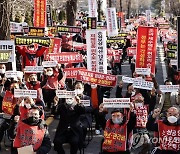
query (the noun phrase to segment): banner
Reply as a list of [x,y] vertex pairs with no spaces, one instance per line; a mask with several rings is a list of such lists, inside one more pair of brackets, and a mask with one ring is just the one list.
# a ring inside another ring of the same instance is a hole
[[38,27],[45,28],[46,26],[46,0],[34,0],[34,27]]
[[52,22],[52,11],[51,6],[52,5],[48,4],[46,6],[47,11],[46,12],[47,24],[46,22],[47,26],[47,27],[51,27],[53,25]]
[[178,17],[177,18],[177,35],[178,41],[177,45],[178,44],[177,50],[178,54],[177,52],[178,55],[177,57],[178,63],[177,61],[178,64],[177,69],[180,73],[180,16]]
[[43,61],[42,64],[43,67],[56,67],[57,66],[57,62],[55,61]]
[[64,71],[66,75],[66,78],[75,78],[76,80],[78,72],[78,71],[84,69],[85,70],[87,69],[83,67],[80,67],[76,68],[66,68],[62,71]]
[[71,26],[58,26],[57,28],[57,32],[71,33],[80,33],[81,31],[81,27]]
[[97,18],[95,17],[87,17],[87,29],[96,29],[97,27]]
[[50,43],[50,38],[46,37],[36,37],[30,36],[32,37],[26,36],[16,36],[15,41],[15,45],[29,45],[33,43],[35,43],[39,44],[43,46],[49,47]]
[[84,105],[82,106],[88,107],[92,106],[90,104],[90,100],[80,100],[80,103]]
[[176,51],[174,50],[168,50],[166,56],[167,58],[172,59],[176,59]]
[[128,47],[127,50],[127,56],[132,57],[135,55],[136,55],[136,47]]
[[24,97],[28,97],[36,99],[37,97],[37,90],[29,90],[19,89],[15,89],[14,92],[14,97],[17,98]]
[[29,27],[29,31],[28,36],[33,36],[44,37],[45,33],[45,28],[33,27]]
[[71,91],[61,90],[56,90],[56,96],[59,98],[74,98],[75,96],[75,91]]
[[0,40],[0,63],[2,63],[15,62],[15,48],[14,41],[4,40]]
[[155,74],[155,69],[156,53],[157,35],[157,28],[153,27],[139,27],[138,30],[138,36],[136,59],[136,68],[149,68],[151,69],[151,73]]
[[146,81],[144,80],[134,79],[133,86],[135,88],[141,89],[152,90],[153,86],[154,88],[154,83],[152,82]]
[[167,45],[167,49],[172,50],[178,51],[177,50],[177,44],[172,42],[168,42]]
[[103,98],[103,102],[104,106],[102,107],[107,108],[130,108],[130,98]]
[[83,56],[80,54],[76,52],[64,52],[60,53],[56,53],[58,54],[51,53],[47,54],[46,57],[47,59],[45,60],[53,61],[57,61],[57,62],[62,64],[67,63],[79,63],[83,62]]
[[114,8],[107,8],[106,13],[107,27],[108,36],[110,37],[113,36],[117,36],[118,34],[118,28],[117,24],[116,9]]
[[97,15],[97,1],[95,0],[88,0],[89,13],[89,17],[97,17],[98,13]]
[[43,66],[25,66],[24,71],[26,73],[42,73],[44,70]]
[[164,93],[167,92],[178,92],[178,91],[180,87],[179,85],[159,85],[159,87],[160,91]]
[[61,51],[61,45],[62,39],[60,38],[51,38],[51,41],[48,52],[51,53],[60,53]]
[[107,39],[107,43],[118,43],[126,45],[126,43],[124,39]]
[[96,72],[88,71],[84,70],[80,70],[78,71],[77,80],[85,82],[88,82],[93,84],[97,84],[103,86],[113,87],[116,86],[116,81],[117,79],[115,75],[104,74]]
[[146,10],[146,18],[147,22],[150,22],[151,20],[151,10]]

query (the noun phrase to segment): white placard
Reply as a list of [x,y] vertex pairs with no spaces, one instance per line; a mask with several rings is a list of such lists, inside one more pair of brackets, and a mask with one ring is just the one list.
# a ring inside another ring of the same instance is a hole
[[42,63],[43,67],[56,67],[57,66],[57,62],[55,61],[43,61]]
[[117,24],[116,9],[114,8],[107,8],[106,15],[107,25],[108,37],[111,37],[119,35],[118,34],[118,28]]
[[14,92],[14,96],[15,98],[26,97],[35,98],[36,100],[37,96],[37,90],[29,90],[19,89],[15,89]]
[[44,71],[44,67],[42,66],[25,66],[24,72],[25,71],[27,73],[42,73]]
[[98,13],[97,15],[97,1],[95,0],[88,0],[89,13],[89,17],[97,17]]
[[125,83],[133,83],[134,82],[134,78],[122,76],[122,81]]
[[151,69],[149,68],[136,68],[135,70],[136,74],[143,75],[148,75],[149,76],[151,72]]
[[56,90],[56,96],[59,98],[74,98],[75,96],[75,91],[71,91],[61,90]]
[[80,101],[85,107],[89,107],[90,105],[90,100],[80,100]]
[[171,65],[173,65],[177,66],[178,63],[177,59],[171,59],[170,61]]
[[105,108],[130,108],[130,98],[103,98],[104,109]]
[[10,22],[10,31],[11,33],[15,32],[19,32],[22,33],[23,31],[23,27],[22,23],[12,22]]
[[31,145],[27,146],[26,146],[19,148],[17,148],[18,154],[34,154],[33,146]]
[[23,77],[23,72],[19,71],[6,71],[5,74],[6,79],[7,78],[11,78],[18,77],[22,79]]
[[154,88],[154,83],[152,82],[146,81],[144,80],[134,79],[133,86],[135,88],[144,89],[148,90],[152,90],[153,86]]
[[159,85],[159,87],[160,91],[164,93],[165,92],[177,92],[180,88],[180,86],[178,85]]

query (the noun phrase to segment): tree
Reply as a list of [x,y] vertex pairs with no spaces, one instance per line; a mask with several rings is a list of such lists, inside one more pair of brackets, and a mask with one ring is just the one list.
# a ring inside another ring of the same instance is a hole
[[0,40],[10,40],[10,13],[9,0],[0,0]]
[[72,26],[74,26],[76,21],[76,17],[77,7],[77,0],[67,0],[66,7],[66,11],[67,21],[67,25]]
[[61,10],[58,15],[58,20],[61,21],[65,20],[66,19],[66,15],[64,10]]
[[15,17],[15,22],[19,22],[18,23],[22,22],[22,18],[20,13],[21,12],[17,11]]
[[160,14],[161,12],[161,1],[159,0],[152,0],[151,6],[156,10],[157,10],[157,14]]
[[25,22],[30,26],[32,26],[32,17],[30,15],[29,11],[26,11],[25,15],[25,19],[24,22]]

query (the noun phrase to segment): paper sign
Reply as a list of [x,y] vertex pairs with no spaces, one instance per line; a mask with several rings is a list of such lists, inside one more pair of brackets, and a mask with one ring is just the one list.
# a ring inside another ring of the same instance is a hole
[[151,71],[150,68],[136,68],[135,70],[136,74],[143,75],[148,75],[149,76]]
[[25,73],[34,73],[34,72],[38,73],[42,73],[44,69],[43,66],[25,66],[25,70],[24,68]]
[[177,66],[178,63],[177,59],[171,59],[170,61],[171,65],[173,65]]
[[90,100],[80,100],[80,101],[85,107],[89,107],[90,105]]
[[135,79],[133,83],[133,87],[136,88],[149,90],[153,90],[152,89],[154,86],[153,82],[151,82],[143,80]]
[[16,149],[18,150],[18,154],[34,154],[33,147],[34,146],[31,145],[23,147]]
[[22,79],[23,75],[23,72],[19,71],[6,71],[5,74],[6,79],[7,78],[11,78],[18,77]]
[[180,88],[180,86],[178,85],[160,85],[159,88],[161,92],[177,92]]
[[122,81],[125,83],[133,83],[134,82],[134,78],[122,76]]
[[75,96],[75,91],[71,91],[61,90],[56,90],[56,96],[59,98],[74,98]]
[[130,98],[103,98],[104,109],[105,108],[130,108]]
[[24,97],[37,98],[37,90],[29,90],[19,89],[15,89],[14,92],[14,97],[17,98]]
[[57,66],[57,62],[55,61],[43,61],[42,63],[43,67],[56,67]]

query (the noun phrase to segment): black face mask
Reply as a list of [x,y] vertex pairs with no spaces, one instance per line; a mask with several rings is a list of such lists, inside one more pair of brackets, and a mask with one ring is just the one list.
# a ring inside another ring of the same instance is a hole
[[35,81],[30,81],[30,84],[34,86],[38,83]]
[[39,118],[37,117],[32,116],[32,117],[27,118],[28,122],[31,124],[37,124],[39,122]]

